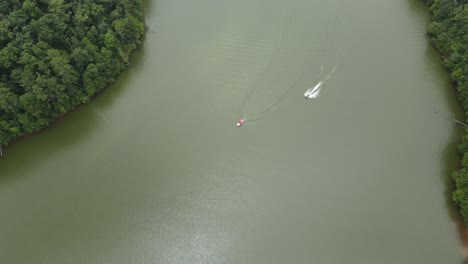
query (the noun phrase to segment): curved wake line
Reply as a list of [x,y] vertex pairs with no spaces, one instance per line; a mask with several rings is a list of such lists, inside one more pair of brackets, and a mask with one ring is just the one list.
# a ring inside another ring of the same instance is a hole
[[286,31],[287,33],[287,28],[291,25],[293,16],[293,9],[291,9],[289,13],[288,21],[284,24],[283,30],[281,36],[280,42],[279,44],[272,55],[268,64],[263,73],[257,81],[257,85],[248,93],[243,102],[241,108],[242,116],[245,116],[243,112],[245,111],[245,107],[247,103],[251,97],[259,87],[262,82],[263,82],[266,75],[270,70],[271,67],[273,63],[273,59],[277,57],[279,53],[280,53],[285,41]]
[[306,68],[305,65],[307,64],[307,60],[304,61],[304,65],[303,67],[304,69],[298,76],[291,84],[288,88],[283,91],[278,98],[269,105],[252,117],[247,117],[249,120],[254,121],[259,119],[263,116],[269,112],[273,110],[285,99],[288,92],[299,83],[299,82],[304,76],[306,72]]

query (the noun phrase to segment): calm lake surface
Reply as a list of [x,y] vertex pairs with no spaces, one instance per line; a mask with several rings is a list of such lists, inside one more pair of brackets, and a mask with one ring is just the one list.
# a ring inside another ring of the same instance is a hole
[[[440,264],[464,262],[457,223],[457,217],[450,205],[450,175],[459,162],[456,147],[461,131],[452,124],[451,118],[463,118],[447,74],[425,34],[429,18],[422,1],[406,0],[311,1],[247,0],[227,1],[213,0],[149,0],[145,2],[147,32],[143,47],[134,55],[132,65],[116,82],[90,103],[65,116],[50,128],[5,147],[0,164],[0,262],[13,264],[200,263]],[[302,94],[328,75],[336,65],[336,70],[322,87],[318,98],[306,100]],[[243,116],[248,120],[241,128],[235,128],[235,122]]]

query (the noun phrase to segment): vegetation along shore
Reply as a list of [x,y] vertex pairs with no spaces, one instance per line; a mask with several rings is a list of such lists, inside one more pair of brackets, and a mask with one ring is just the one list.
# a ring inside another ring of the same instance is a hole
[[141,0],[75,0],[69,1],[57,0],[0,1],[0,145],[4,145],[23,135],[37,131],[50,125],[52,121],[81,104],[88,102],[90,98],[110,84],[129,62],[129,56],[141,43],[141,38],[144,33],[144,26]]
[[[457,88],[457,95],[466,113],[468,113],[468,0],[426,0],[432,15],[432,22],[429,27],[429,32],[432,42],[442,55],[444,65],[451,73],[451,77]],[[459,207],[466,226],[468,225],[468,134],[464,137],[458,148],[462,158],[461,169],[453,174],[456,187],[453,193],[453,199],[455,203]],[[468,133],[468,127],[464,129]]]

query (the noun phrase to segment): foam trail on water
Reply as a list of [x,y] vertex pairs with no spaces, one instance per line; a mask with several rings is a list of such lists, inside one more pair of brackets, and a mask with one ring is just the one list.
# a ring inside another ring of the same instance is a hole
[[330,73],[322,82],[322,84],[326,82],[334,72],[336,70],[337,66],[335,66]]
[[304,95],[305,97],[310,99],[318,97],[323,84],[329,79],[336,69],[337,67],[336,65],[329,74],[330,75],[326,76],[324,80],[319,81],[319,82],[315,87],[311,88],[308,89]]
[[304,95],[305,97],[309,97],[309,95],[317,91],[317,89],[319,89],[323,83],[322,81],[319,81],[314,87],[310,88],[306,91]]
[[307,98],[311,99],[313,98],[317,98],[319,95],[321,88],[320,86],[319,89],[309,94]]
[[[322,81],[319,81],[313,88],[309,88],[304,94],[305,97],[307,98],[309,94],[313,92],[313,91],[317,89],[322,85]],[[322,79],[322,74],[324,66],[324,63],[322,63],[320,73],[320,79]]]

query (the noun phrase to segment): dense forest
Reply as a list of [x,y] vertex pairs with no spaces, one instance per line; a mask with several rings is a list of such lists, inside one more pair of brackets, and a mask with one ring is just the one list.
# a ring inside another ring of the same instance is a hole
[[[432,14],[433,21],[429,27],[429,33],[435,46],[441,53],[443,57],[443,64],[450,70],[452,79],[456,84],[458,92],[458,97],[462,104],[468,117],[468,0],[426,0]],[[459,151],[463,156],[461,169],[453,174],[456,186],[453,196],[454,203],[459,206],[466,225],[468,225],[468,135],[465,135],[459,147]],[[468,128],[465,128],[467,133]]]
[[49,125],[54,119],[78,106],[89,101],[91,97],[110,84],[129,62],[129,54],[139,46],[144,29],[141,0],[9,0],[0,2],[0,144],[5,144],[22,135],[36,131]]

